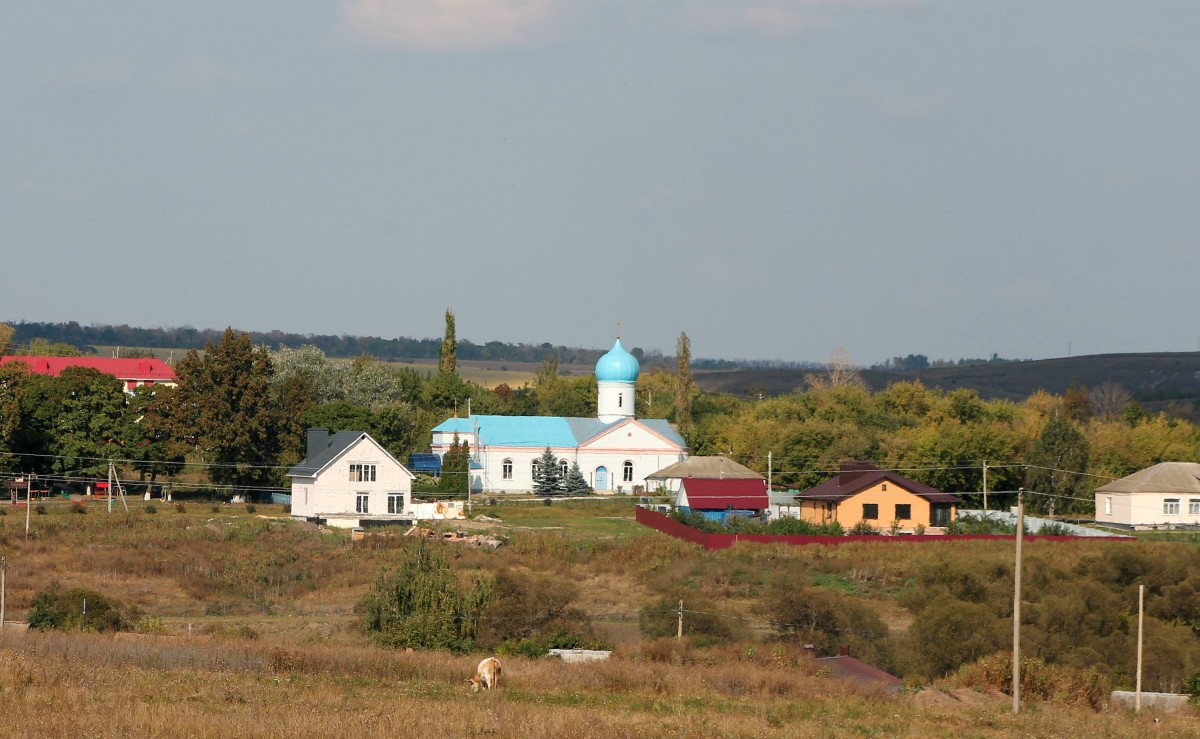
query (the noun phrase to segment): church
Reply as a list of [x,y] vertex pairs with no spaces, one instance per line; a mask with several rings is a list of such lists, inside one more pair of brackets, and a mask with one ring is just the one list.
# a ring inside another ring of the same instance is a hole
[[534,466],[547,447],[551,449],[563,474],[576,462],[594,491],[633,494],[635,487],[643,490],[657,486],[658,482],[647,480],[654,472],[688,458],[685,440],[665,419],[635,419],[635,387],[641,369],[636,358],[624,349],[618,337],[612,349],[598,360],[595,370],[598,390],[596,418],[480,415],[449,419],[433,428],[431,452],[444,456],[456,438],[467,443],[471,450],[471,487],[474,492],[532,492]]

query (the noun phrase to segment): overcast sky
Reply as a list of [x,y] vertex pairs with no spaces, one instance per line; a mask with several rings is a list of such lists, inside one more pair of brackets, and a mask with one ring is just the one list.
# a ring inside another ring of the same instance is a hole
[[1016,2],[937,0],[288,0],[273,2],[10,2],[0,6],[0,319],[422,337],[440,337],[445,307],[455,309],[459,339],[609,346],[619,320],[625,345],[672,352],[680,331],[689,333],[694,356],[823,361],[843,346],[862,365],[897,355],[1044,357],[1101,353],[1200,350],[1200,3],[1190,0]]

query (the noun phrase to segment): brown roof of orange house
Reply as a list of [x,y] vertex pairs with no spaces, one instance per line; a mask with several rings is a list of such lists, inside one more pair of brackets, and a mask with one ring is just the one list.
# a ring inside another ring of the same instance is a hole
[[857,494],[881,482],[889,481],[930,502],[943,503],[961,503],[960,498],[902,476],[892,471],[880,469],[870,462],[857,461],[841,463],[838,475],[797,495],[797,499],[837,502]]
[[688,507],[693,509],[718,510],[736,509],[741,510],[755,510],[768,508],[769,503],[765,482],[761,479],[736,478],[732,479],[686,478],[681,483],[682,490],[686,495]]

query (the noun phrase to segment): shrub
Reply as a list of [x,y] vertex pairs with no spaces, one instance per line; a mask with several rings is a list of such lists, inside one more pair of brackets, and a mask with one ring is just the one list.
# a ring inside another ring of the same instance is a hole
[[186,512],[186,506],[181,502],[174,503],[174,508],[176,512],[181,514]]
[[[1080,669],[1047,663],[1038,658],[1022,657],[1021,662],[1021,694],[1024,699],[1047,701],[1097,709],[1103,706],[1111,690],[1110,681],[1094,668]],[[1012,657],[1010,653],[1002,652],[986,656],[961,668],[952,681],[964,687],[985,688],[1011,693],[1012,685]]]
[[34,511],[39,515],[48,515],[48,509],[46,505],[42,503],[40,503],[35,506]]
[[704,647],[714,644],[729,641],[733,634],[728,622],[715,614],[720,607],[694,593],[676,593],[665,595],[641,609],[639,613],[639,628],[643,636],[652,639],[675,636],[678,632],[679,602],[684,600],[683,631],[695,647]]
[[285,504],[282,509],[283,514],[288,514],[290,515],[292,511],[292,508],[291,504]]
[[55,582],[35,597],[28,619],[29,627],[33,629],[71,631],[82,630],[103,632],[130,630],[131,622],[123,605],[118,601],[91,590],[80,588],[64,590]]
[[82,501],[72,501],[70,505],[70,511],[74,513],[81,514],[86,514],[88,509],[87,505]]
[[256,512],[258,508],[253,504],[247,504],[245,507],[245,511],[252,514]]
[[221,506],[217,505],[213,505],[210,509],[212,513],[220,513],[221,511]]
[[481,614],[478,635],[478,645],[485,648],[508,641],[535,640],[544,648],[579,648],[571,645],[583,644],[593,637],[592,623],[586,614],[571,606],[578,596],[578,590],[572,583],[544,575],[528,574],[519,570],[503,569],[495,574],[491,584],[489,601]]
[[4,516],[8,515],[8,509],[4,507],[0,507],[0,516]]
[[1042,536],[1066,536],[1071,534],[1065,525],[1059,522],[1051,522],[1042,525],[1036,533]]
[[157,514],[157,507],[153,504],[146,504],[144,507],[144,512],[148,514]]
[[880,535],[881,531],[873,526],[865,520],[861,520],[847,531],[847,535]]

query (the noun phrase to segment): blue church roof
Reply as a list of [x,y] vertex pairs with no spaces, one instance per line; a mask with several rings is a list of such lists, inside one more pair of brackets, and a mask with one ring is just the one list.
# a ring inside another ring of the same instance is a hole
[[596,364],[595,373],[598,382],[636,382],[640,372],[640,367],[637,359],[622,347],[619,337],[611,350],[600,358]]
[[[534,417],[485,415],[476,415],[469,418],[450,418],[434,428],[433,432],[468,434],[474,433],[477,424],[480,443],[485,447],[576,447],[622,421],[605,423],[595,418]],[[638,422],[682,447],[686,447],[686,443],[674,428],[665,419],[639,419]]]

